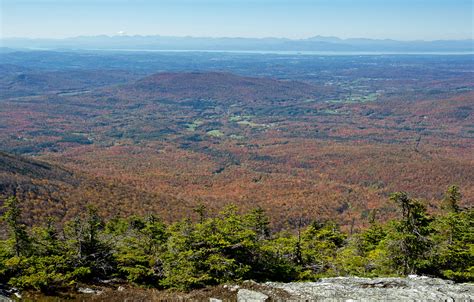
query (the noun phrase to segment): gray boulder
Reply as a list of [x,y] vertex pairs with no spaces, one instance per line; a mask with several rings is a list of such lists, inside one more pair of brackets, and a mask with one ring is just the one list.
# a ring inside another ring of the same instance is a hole
[[262,293],[253,290],[243,289],[239,289],[237,293],[237,301],[240,302],[263,302],[267,301],[269,297],[266,295]]

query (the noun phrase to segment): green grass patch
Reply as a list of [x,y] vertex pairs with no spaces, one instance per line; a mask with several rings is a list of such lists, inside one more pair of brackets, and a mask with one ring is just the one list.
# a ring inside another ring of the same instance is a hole
[[245,137],[241,135],[231,134],[229,137],[232,139],[238,140],[242,140],[246,138]]
[[209,136],[216,137],[220,137],[224,136],[224,133],[217,129],[209,131],[206,134]]
[[336,110],[330,109],[326,109],[318,111],[318,113],[329,115],[337,115],[342,114],[342,113]]
[[257,124],[253,122],[245,120],[237,122],[237,124],[246,126],[255,127],[259,127],[260,125],[261,124]]
[[254,116],[249,115],[245,115],[239,116],[241,115],[236,115],[229,117],[229,121],[232,122],[239,122],[239,121],[251,119]]
[[193,123],[187,124],[186,125],[188,131],[193,132],[197,129],[195,128],[197,128],[204,123],[202,120],[197,120],[193,121]]
[[353,95],[347,98],[343,99],[335,99],[329,100],[326,102],[331,103],[358,103],[373,102],[377,100],[379,95],[378,93],[369,93],[371,94],[363,95]]

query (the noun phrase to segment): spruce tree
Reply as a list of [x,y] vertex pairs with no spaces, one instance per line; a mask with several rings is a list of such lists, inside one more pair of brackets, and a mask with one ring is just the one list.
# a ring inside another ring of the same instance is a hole
[[431,219],[428,215],[425,207],[420,201],[412,199],[405,192],[398,192],[391,195],[390,199],[396,203],[401,208],[402,216],[400,220],[395,222],[393,231],[388,236],[389,242],[388,249],[390,260],[397,270],[399,270],[403,275],[417,273],[424,264],[430,247],[429,235],[431,234],[431,226],[430,228]]
[[462,197],[458,186],[454,185],[450,185],[452,186],[449,186],[446,192],[445,197],[443,201],[443,208],[450,212],[457,213],[460,211],[459,203]]
[[12,197],[7,198],[4,204],[5,211],[2,218],[7,224],[9,228],[10,235],[13,241],[13,245],[14,251],[16,256],[24,256],[28,254],[31,241],[27,232],[26,226],[21,220],[21,216],[22,212],[20,206],[19,200],[14,196],[10,196]]

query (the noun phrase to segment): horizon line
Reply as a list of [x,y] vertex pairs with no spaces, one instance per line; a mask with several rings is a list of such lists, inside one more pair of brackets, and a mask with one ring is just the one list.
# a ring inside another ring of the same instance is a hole
[[352,37],[348,38],[343,38],[336,36],[315,35],[302,38],[296,38],[272,36],[253,37],[237,36],[212,36],[172,35],[150,34],[152,35],[134,34],[98,34],[94,35],[82,35],[62,37],[32,37],[18,36],[2,37],[0,34],[0,40],[14,39],[35,40],[62,40],[82,38],[92,38],[105,37],[110,38],[125,37],[130,38],[137,37],[141,37],[145,38],[150,37],[173,38],[202,39],[242,39],[257,40],[274,39],[296,41],[303,41],[317,38],[328,39],[336,39],[341,41],[360,40],[390,41],[403,42],[426,42],[449,41],[474,41],[474,37],[467,38],[439,39],[411,39],[407,40],[403,39],[385,38]]

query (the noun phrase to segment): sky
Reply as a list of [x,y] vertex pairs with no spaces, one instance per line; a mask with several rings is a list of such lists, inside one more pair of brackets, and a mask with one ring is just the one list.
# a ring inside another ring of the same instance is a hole
[[79,36],[127,34],[132,35],[193,36],[218,37],[284,37],[298,39],[320,35],[347,38],[361,37],[368,38],[387,38],[403,40],[473,39],[473,19],[474,9],[472,0],[0,0],[0,33],[2,37],[59,38]]

